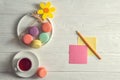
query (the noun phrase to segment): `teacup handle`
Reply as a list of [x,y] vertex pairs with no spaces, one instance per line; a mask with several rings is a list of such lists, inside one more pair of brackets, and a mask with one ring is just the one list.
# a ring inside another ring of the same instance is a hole
[[14,68],[14,69],[16,72],[19,71],[17,67]]

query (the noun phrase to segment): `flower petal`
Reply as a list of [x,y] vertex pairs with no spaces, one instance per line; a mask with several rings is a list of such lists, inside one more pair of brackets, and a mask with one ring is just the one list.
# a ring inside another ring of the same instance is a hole
[[47,2],[45,6],[46,8],[50,8],[51,4],[51,2]]
[[56,10],[55,7],[53,7],[49,9],[51,10],[49,11],[54,12]]
[[43,21],[44,20],[47,18],[47,14],[43,14],[42,17]]
[[49,18],[53,18],[54,17],[52,13],[48,13]]
[[40,6],[42,9],[45,8],[45,4],[42,2],[41,1]]
[[43,14],[43,10],[41,9],[37,11],[37,14]]

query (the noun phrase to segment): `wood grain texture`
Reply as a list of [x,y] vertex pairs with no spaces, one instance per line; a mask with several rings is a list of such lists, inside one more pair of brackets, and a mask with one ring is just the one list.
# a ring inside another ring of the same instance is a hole
[[[0,0],[0,53],[0,80],[29,80],[27,79],[33,80],[37,80],[40,78],[34,77],[26,79],[22,79],[18,77],[14,74],[12,69],[11,66],[11,62],[13,57],[18,51],[23,50],[31,50],[37,53],[40,59],[41,66],[45,66],[48,70],[48,76],[42,80],[97,80],[120,80],[120,4],[119,6],[120,0],[67,0],[48,0],[50,1],[56,6],[57,10],[55,14],[55,18],[53,20],[55,24],[54,28],[55,32],[52,41],[45,46],[39,49],[30,49],[23,46],[19,41],[16,34],[17,24],[21,17],[25,15],[26,13],[31,12],[37,9],[37,4],[42,1],[49,1],[47,0]],[[88,58],[88,64],[84,65],[77,64],[75,65],[67,63],[69,59],[68,50],[70,44],[77,44],[77,36],[75,32],[77,30],[80,32],[85,36],[95,36],[97,39],[97,52],[101,54],[102,58],[101,62],[94,56]]]

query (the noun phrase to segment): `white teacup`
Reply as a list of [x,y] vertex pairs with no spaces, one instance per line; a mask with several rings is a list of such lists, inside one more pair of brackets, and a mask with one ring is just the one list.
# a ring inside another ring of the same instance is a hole
[[32,65],[32,61],[28,58],[24,57],[26,58],[22,58],[18,59],[16,66],[16,70],[20,72],[30,71],[29,70],[31,69]]

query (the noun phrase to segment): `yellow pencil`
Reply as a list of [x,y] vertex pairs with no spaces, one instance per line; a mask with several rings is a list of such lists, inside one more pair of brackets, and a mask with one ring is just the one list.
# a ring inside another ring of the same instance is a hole
[[94,54],[98,59],[101,59],[100,55],[91,47],[81,34],[77,31],[76,32],[77,34],[86,45]]

